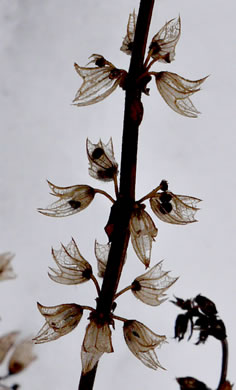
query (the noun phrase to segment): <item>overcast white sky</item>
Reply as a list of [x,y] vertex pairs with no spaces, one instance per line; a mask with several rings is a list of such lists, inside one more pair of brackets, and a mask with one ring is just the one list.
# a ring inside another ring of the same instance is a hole
[[[83,213],[62,219],[45,217],[36,212],[36,207],[45,207],[52,201],[46,179],[60,186],[86,184],[113,192],[112,185],[99,183],[89,176],[85,145],[87,136],[95,144],[100,137],[105,143],[112,135],[116,158],[120,160],[124,97],[123,90],[117,90],[106,100],[93,106],[78,108],[70,105],[81,82],[73,67],[74,61],[84,66],[92,53],[102,54],[119,68],[128,69],[129,57],[119,51],[126,29],[128,14],[139,7],[139,0],[102,1],[94,0],[0,0],[1,70],[0,101],[1,110],[0,175],[0,252],[11,251],[16,254],[13,264],[18,277],[15,281],[3,282],[1,286],[1,334],[11,330],[21,330],[23,337],[36,334],[44,322],[36,307],[36,301],[48,306],[64,303],[94,304],[95,290],[88,284],[77,286],[65,286],[54,283],[47,276],[48,266],[54,265],[49,251],[51,247],[59,248],[60,242],[66,244],[74,237],[84,257],[96,268],[93,250],[95,238],[101,243],[107,243],[103,228],[108,218],[110,203],[99,195]],[[155,5],[149,41],[166,21],[181,15],[182,34],[176,50],[176,60],[170,65],[158,64],[153,70],[168,70],[193,80],[211,75],[192,100],[202,114],[196,119],[182,117],[171,110],[161,98],[152,81],[150,97],[143,97],[145,115],[140,131],[137,184],[137,199],[156,186],[164,178],[168,180],[170,190],[178,194],[192,195],[203,199],[198,223],[187,226],[168,225],[153,217],[159,232],[152,254],[152,265],[164,258],[164,268],[180,278],[169,293],[185,298],[193,297],[200,293],[212,299],[226,324],[230,347],[229,379],[235,383],[236,346],[235,327],[235,208],[234,199],[236,190],[235,171],[235,19],[236,7],[235,0],[224,2],[220,0],[158,0]],[[175,376],[193,376],[207,383],[210,388],[216,388],[219,378],[221,351],[219,343],[211,338],[205,345],[195,347],[194,341],[178,343],[173,340],[174,323],[178,310],[169,301],[157,308],[146,306],[127,293],[119,299],[116,314],[141,321],[157,333],[167,335],[169,342],[158,351],[159,360],[168,371],[148,369],[130,353],[123,339],[122,326],[118,322],[113,336],[114,353],[101,359],[94,389],[126,389],[131,386],[137,390],[159,388],[173,390],[178,388]],[[80,349],[87,321],[85,315],[77,328],[71,333],[56,341],[34,347],[39,359],[23,374],[15,378],[25,390],[76,389],[81,368]],[[123,287],[144,271],[143,266],[130,247],[120,286]]]

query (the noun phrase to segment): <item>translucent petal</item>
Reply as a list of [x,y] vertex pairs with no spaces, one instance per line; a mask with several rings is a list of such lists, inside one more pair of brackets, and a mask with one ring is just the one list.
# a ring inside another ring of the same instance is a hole
[[92,370],[99,360],[103,354],[102,352],[95,352],[91,353],[89,352],[85,352],[82,347],[81,353],[82,369],[83,374],[85,374]]
[[135,32],[136,26],[136,21],[137,17],[134,9],[133,13],[130,13],[129,16],[127,27],[127,31],[126,35],[123,40],[122,45],[120,49],[122,51],[128,55],[130,55],[132,54],[132,50]]
[[81,67],[75,63],[74,65],[77,72],[83,79],[82,85],[77,92],[75,97],[73,101],[78,106],[84,106],[96,103],[104,99],[112,93],[116,89],[118,85],[121,85],[127,73],[125,70],[114,68],[116,67],[104,59],[106,62],[103,67],[97,66],[99,67],[91,68]]
[[[199,208],[196,207],[201,200],[197,198],[189,196],[181,195],[176,195],[171,192],[167,191],[163,193],[159,193],[154,197],[150,198],[150,204],[153,211],[159,219],[167,223],[184,225],[190,223],[196,222],[195,215]],[[163,194],[167,194],[172,198],[169,202],[171,208],[167,210],[165,203],[161,202]]]
[[130,225],[131,241],[134,249],[138,257],[144,264],[147,268],[149,266],[151,255],[152,243],[156,236],[158,231],[153,221],[148,213],[144,209],[143,205],[137,205],[132,214],[130,221]]
[[86,332],[85,337],[83,343],[83,350],[86,352],[95,353],[99,352],[101,353],[105,353],[103,352],[109,353],[113,352],[113,350],[111,338],[111,331],[109,326],[110,325],[106,323],[104,324],[100,324],[95,321],[96,320],[91,320],[89,324],[86,329]]
[[173,110],[182,115],[189,117],[196,117],[199,112],[194,106],[189,97],[201,89],[198,87],[205,81],[208,76],[204,78],[194,81],[188,80],[174,73],[166,72],[160,72],[156,74],[156,84],[159,91],[161,95],[166,102]]
[[0,338],[0,364],[2,363],[5,357],[10,349],[14,344],[19,333],[18,331],[12,331],[14,332],[10,332],[4,335]]
[[8,365],[8,369],[10,374],[16,374],[20,372],[29,366],[36,358],[36,357],[33,353],[33,344],[32,340],[26,339],[17,345],[9,361]]
[[104,144],[100,139],[97,144],[93,144],[88,138],[86,142],[87,154],[89,161],[89,173],[93,178],[104,181],[110,181],[114,180],[114,178],[118,173],[118,165],[115,160],[112,140],[111,137],[107,144]]
[[95,255],[97,260],[98,274],[99,277],[104,277],[106,267],[110,249],[111,244],[110,243],[106,244],[99,244],[96,240],[95,243]]
[[180,37],[181,31],[181,22],[180,18],[173,19],[166,23],[161,29],[153,38],[150,46],[150,50],[152,58],[156,59],[162,62],[170,62],[174,60],[175,52],[175,48],[177,44]]
[[140,322],[135,320],[129,320],[124,323],[123,331],[126,343],[132,353],[148,367],[153,369],[157,369],[158,367],[163,368],[160,364],[154,350],[157,347],[161,346],[166,340],[166,336],[160,336],[151,331],[150,329]]
[[5,253],[0,254],[0,281],[12,279],[14,279],[16,276],[10,263],[14,257],[14,254],[13,254],[9,252],[5,252]]
[[162,270],[162,261],[161,261],[145,273],[136,278],[132,284],[132,288],[131,290],[135,296],[135,297],[139,299],[145,303],[152,306],[156,306],[160,304],[166,300],[165,291],[178,279],[169,276],[167,272]]
[[82,316],[83,312],[82,307],[76,304],[65,304],[49,307],[43,306],[38,303],[38,308],[40,312],[45,318],[46,322],[40,330],[36,337],[33,339],[36,344],[47,342],[58,339],[60,337],[72,331],[78,324]]
[[53,217],[63,217],[67,216],[72,215],[81,211],[87,207],[92,201],[95,195],[95,191],[92,187],[85,185],[77,185],[69,187],[60,187],[56,186],[48,181],[49,186],[52,191],[52,194],[60,199],[50,205],[45,209],[38,208],[38,211],[42,214]]

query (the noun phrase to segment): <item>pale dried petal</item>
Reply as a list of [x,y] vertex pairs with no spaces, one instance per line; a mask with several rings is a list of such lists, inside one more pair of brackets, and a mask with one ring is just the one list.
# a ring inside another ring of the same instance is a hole
[[166,340],[166,336],[160,336],[156,334],[143,324],[138,321],[134,320],[127,320],[124,324],[123,330],[126,343],[131,352],[148,367],[156,370],[158,367],[163,368],[160,364],[154,350],[156,347],[160,347]]
[[88,138],[86,144],[87,154],[89,161],[89,173],[93,178],[104,181],[112,181],[118,173],[118,165],[115,160],[112,140],[111,137],[107,144],[104,144],[100,139],[97,144],[93,144]]
[[174,73],[168,72],[159,72],[155,74],[157,87],[161,95],[168,105],[175,111],[180,114],[184,116],[195,118],[200,113],[194,106],[192,102],[189,97],[196,92],[200,90],[200,85],[205,81],[208,76],[204,78],[194,81],[188,80]]
[[85,67],[81,67],[75,63],[74,65],[77,72],[83,79],[82,85],[77,92],[73,102],[75,102],[77,106],[85,106],[96,103],[104,99],[112,93],[119,85],[122,86],[127,73],[126,71],[121,69],[117,69],[114,65],[104,59],[104,57],[97,54],[94,54],[95,58],[90,62],[95,62],[100,60],[100,65],[98,62],[98,66],[94,68]]
[[105,273],[106,267],[110,249],[111,244],[110,243],[106,244],[99,244],[96,240],[95,242],[95,255],[97,260],[98,274],[99,277],[103,278]]
[[145,205],[136,205],[136,206],[131,216],[130,222],[130,226],[131,240],[133,247],[138,257],[144,264],[147,268],[149,265],[151,256],[152,242],[154,241],[158,231],[152,219],[148,213],[144,209]]
[[18,331],[14,331],[9,333],[8,333],[1,337],[0,340],[0,364],[2,363],[5,357],[10,349],[14,344],[19,333]]
[[9,252],[5,252],[5,253],[0,254],[0,281],[12,279],[14,279],[16,276],[10,263],[11,263],[12,260],[14,256],[15,255]]
[[180,18],[173,19],[166,23],[156,35],[152,39],[150,47],[150,51],[151,57],[159,61],[169,63],[174,60],[175,52],[175,48],[177,44],[180,37],[181,31],[181,22]]
[[29,366],[36,358],[36,357],[33,353],[33,348],[34,344],[33,344],[32,340],[26,339],[21,342],[21,343],[17,345],[12,355],[8,364],[8,369],[10,374],[17,374]]
[[50,205],[45,209],[39,208],[38,211],[42,214],[53,217],[63,217],[67,216],[72,215],[81,211],[90,205],[95,195],[95,191],[92,187],[85,185],[78,185],[67,187],[60,187],[55,185],[48,181],[47,181],[49,186],[52,191],[52,194],[60,199]]
[[140,299],[143,302],[149,305],[154,306],[160,305],[162,303],[167,299],[165,292],[168,288],[172,286],[178,278],[174,278],[169,276],[167,271],[162,270],[162,260],[148,271],[138,277],[133,281],[131,290],[136,298]]
[[37,335],[33,340],[37,344],[43,343],[58,339],[60,337],[67,334],[73,330],[79,323],[83,313],[83,308],[76,304],[63,304],[55,306],[49,307],[43,306],[38,303],[38,308],[40,312],[45,318],[46,322]]
[[90,264],[84,259],[79,250],[73,238],[67,246],[61,245],[61,249],[57,250],[52,249],[52,255],[59,269],[59,270],[49,267],[52,273],[48,273],[49,277],[54,281],[58,283],[69,285],[79,284],[90,280],[92,273],[92,268]]
[[199,208],[196,207],[201,200],[197,198],[189,196],[181,195],[176,195],[171,192],[168,191],[160,193],[157,193],[155,197],[150,198],[150,204],[153,211],[159,219],[167,223],[183,225],[190,223],[196,222],[195,215]]
[[99,360],[103,354],[102,352],[96,352],[91,353],[89,352],[85,352],[82,347],[81,353],[82,369],[83,374],[85,374],[92,370]]
[[136,26],[136,21],[137,17],[134,9],[133,13],[130,13],[129,16],[127,27],[127,31],[126,35],[123,40],[122,45],[120,49],[122,51],[128,55],[131,55],[133,46],[135,32]]
[[97,321],[92,319],[88,325],[86,329],[86,332],[85,337],[83,343],[83,349],[85,352],[94,353],[109,353],[113,352],[113,348],[111,338],[111,331],[109,325],[110,324],[104,323],[106,324],[101,324]]

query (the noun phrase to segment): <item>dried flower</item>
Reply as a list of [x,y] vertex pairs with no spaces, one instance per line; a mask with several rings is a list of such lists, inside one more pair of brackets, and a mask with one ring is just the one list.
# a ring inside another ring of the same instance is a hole
[[53,273],[48,273],[49,277],[54,281],[58,283],[69,285],[79,284],[87,281],[91,278],[92,272],[92,268],[90,264],[83,258],[73,238],[67,246],[61,245],[61,249],[57,250],[52,249],[52,255],[59,269],[59,270],[54,269],[49,267]]
[[85,374],[92,370],[99,360],[103,354],[103,352],[85,352],[82,348],[81,353],[82,369],[82,373]]
[[55,185],[48,181],[47,181],[50,188],[52,190],[52,194],[60,199],[54,202],[45,209],[38,208],[38,211],[42,214],[47,216],[56,217],[62,217],[72,215],[81,211],[90,205],[95,195],[96,191],[91,187],[87,185],[76,185],[68,187],[60,187]]
[[36,358],[36,357],[33,353],[33,344],[32,340],[26,339],[21,342],[21,343],[17,345],[12,355],[8,364],[8,366],[9,374],[14,375],[12,374],[17,374],[29,366]]
[[83,313],[83,308],[76,304],[63,304],[51,307],[47,307],[37,303],[38,308],[40,312],[45,318],[46,322],[37,335],[33,340],[37,344],[43,343],[58,339],[60,337],[72,331],[79,323]]
[[88,325],[86,329],[86,332],[85,337],[83,343],[82,349],[84,352],[95,353],[93,354],[102,353],[109,353],[113,352],[113,348],[111,338],[111,331],[108,323],[101,322],[93,317]]
[[197,198],[183,195],[176,195],[169,191],[165,191],[161,193],[157,193],[154,197],[150,198],[150,204],[153,211],[158,218],[167,223],[183,225],[197,221],[195,218],[196,211],[200,209],[195,206],[202,200]]
[[180,18],[172,19],[164,25],[161,29],[152,39],[149,50],[151,57],[159,61],[169,63],[174,60],[175,52],[175,48],[177,44],[180,37],[181,31],[181,22]]
[[131,239],[133,247],[138,257],[144,264],[146,268],[149,266],[151,255],[152,243],[157,235],[158,231],[153,221],[148,213],[144,209],[146,205],[140,204],[136,204],[130,220],[130,227]]
[[127,27],[127,31],[126,35],[123,40],[122,45],[120,49],[122,51],[128,55],[130,55],[132,54],[133,44],[136,26],[136,20],[137,18],[134,9],[133,13],[130,13],[129,16]]
[[114,178],[118,173],[118,165],[115,160],[112,140],[111,137],[107,144],[104,144],[100,139],[97,144],[93,144],[88,138],[86,144],[86,145],[89,162],[90,166],[89,167],[89,173],[93,178],[104,181],[110,181],[114,180]]
[[135,320],[127,320],[124,324],[123,330],[124,334],[124,337],[128,347],[132,353],[148,367],[156,370],[158,367],[163,368],[160,364],[157,358],[156,354],[154,350],[157,347],[162,345],[166,340],[166,336],[160,336],[156,334],[143,324]]
[[159,72],[155,73],[156,83],[158,89],[161,95],[168,105],[175,111],[181,115],[189,117],[196,118],[200,112],[195,108],[189,97],[201,89],[198,87],[205,81],[208,76],[198,80],[194,81],[188,80],[174,73],[168,72]]
[[106,267],[110,249],[111,244],[110,243],[106,244],[99,244],[96,240],[95,242],[95,254],[97,261],[98,272],[98,276],[103,278],[105,273]]
[[206,385],[202,382],[192,377],[185,377],[181,378],[176,378],[176,381],[179,383],[180,387],[181,390],[209,390]]
[[149,305],[154,306],[160,305],[162,303],[167,299],[166,297],[165,291],[175,283],[178,278],[169,277],[168,272],[162,270],[162,260],[148,271],[138,277],[133,281],[131,290],[135,296],[135,297],[139,299],[143,302]]
[[0,364],[2,363],[5,358],[5,357],[10,349],[14,344],[19,333],[18,331],[14,331],[6,334],[0,338]]
[[92,55],[93,58],[90,62],[94,62],[97,66],[92,68],[88,67],[81,67],[75,63],[74,65],[77,72],[83,79],[82,85],[77,92],[73,102],[76,102],[76,106],[84,106],[96,103],[104,99],[108,96],[119,86],[123,86],[124,82],[127,72],[121,69],[117,69],[113,64],[106,60],[103,56],[96,54]]
[[15,255],[9,252],[7,252],[5,253],[0,254],[0,281],[11,279],[14,279],[16,276],[10,263],[12,260],[14,256]]

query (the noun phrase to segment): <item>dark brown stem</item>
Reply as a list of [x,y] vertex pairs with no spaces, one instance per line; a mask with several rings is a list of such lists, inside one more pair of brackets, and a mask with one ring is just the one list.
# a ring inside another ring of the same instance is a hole
[[225,338],[225,339],[221,341],[222,349],[222,360],[221,371],[221,375],[220,380],[218,385],[217,390],[220,390],[220,388],[225,381],[226,381],[227,377],[228,358],[228,345],[227,338]]
[[[143,113],[143,107],[141,101],[141,90],[136,81],[143,71],[143,65],[148,33],[151,19],[152,12],[155,0],[141,0],[137,21],[133,48],[129,70],[127,78],[123,132],[121,163],[120,186],[117,200],[111,209],[110,219],[113,222],[109,226],[111,246],[105,273],[101,290],[97,303],[97,315],[102,319],[109,321],[112,306],[124,263],[126,253],[130,235],[129,230],[129,222],[135,198],[136,169],[137,161],[138,136],[139,126],[141,122]],[[81,375],[79,390],[91,390],[94,382],[97,366],[86,375]]]

